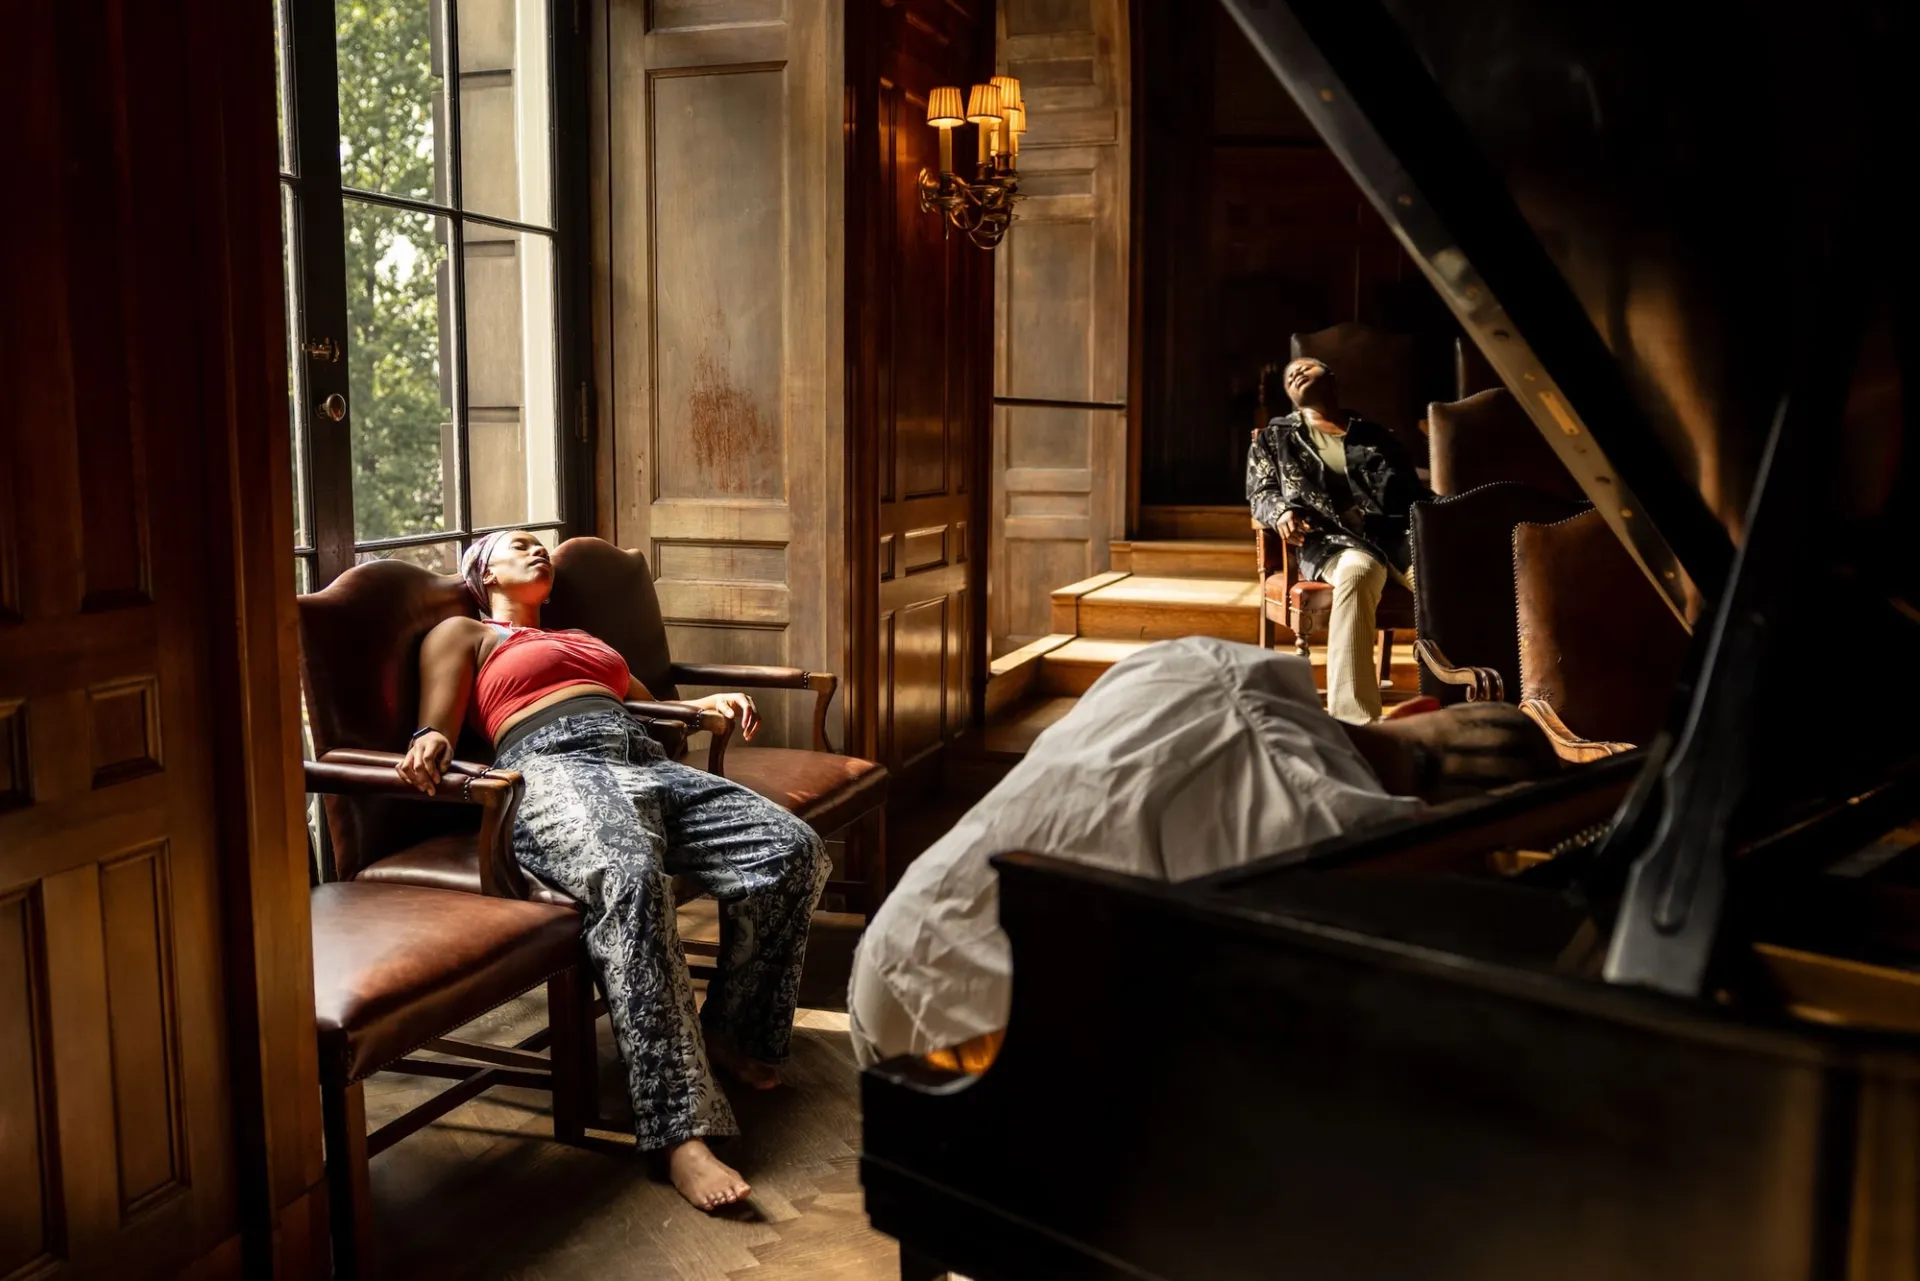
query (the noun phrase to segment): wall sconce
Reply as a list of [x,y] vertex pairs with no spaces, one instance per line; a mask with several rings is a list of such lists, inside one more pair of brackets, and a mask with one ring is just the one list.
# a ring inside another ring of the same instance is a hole
[[[1018,198],[1017,156],[1019,135],[1026,130],[1025,110],[1017,78],[997,75],[988,84],[971,86],[963,111],[961,90],[953,85],[934,88],[928,100],[927,123],[940,133],[940,172],[937,179],[923,168],[917,178],[921,211],[942,213],[950,226],[963,232],[976,245],[990,250],[998,244],[1013,219],[1013,204]],[[969,182],[954,171],[952,130],[968,122],[979,130],[975,180]]]

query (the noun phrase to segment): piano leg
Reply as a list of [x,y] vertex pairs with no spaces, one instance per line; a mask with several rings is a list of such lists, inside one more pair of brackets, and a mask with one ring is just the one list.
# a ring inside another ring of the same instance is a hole
[[947,1276],[948,1270],[914,1249],[903,1244],[900,1253],[900,1281],[940,1281]]

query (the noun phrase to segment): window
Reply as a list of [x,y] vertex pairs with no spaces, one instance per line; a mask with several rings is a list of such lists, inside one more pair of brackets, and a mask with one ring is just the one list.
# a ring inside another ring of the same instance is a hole
[[557,31],[549,0],[275,0],[298,575],[302,591],[323,585],[356,562],[392,556],[451,573],[466,542],[491,529],[525,526],[554,543],[579,516],[586,395],[572,359],[574,243],[564,221],[583,203],[569,197],[576,166],[557,144],[567,89],[580,78],[561,74],[571,38]]

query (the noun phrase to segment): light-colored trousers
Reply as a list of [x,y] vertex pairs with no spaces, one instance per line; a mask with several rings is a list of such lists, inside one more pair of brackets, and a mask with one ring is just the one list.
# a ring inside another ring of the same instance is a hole
[[1376,610],[1389,577],[1388,567],[1361,550],[1346,548],[1322,569],[1321,577],[1334,588],[1329,625],[1327,657],[1327,694],[1329,714],[1342,722],[1364,724],[1380,719],[1382,703],[1375,660]]

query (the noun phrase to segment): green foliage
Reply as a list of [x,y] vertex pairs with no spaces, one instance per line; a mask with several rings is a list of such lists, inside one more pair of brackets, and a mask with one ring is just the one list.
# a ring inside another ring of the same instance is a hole
[[[436,218],[347,198],[345,212],[345,269],[348,305],[356,537],[370,539],[429,531],[451,523],[440,460],[442,424],[453,418],[449,400],[443,393],[441,281],[449,253]],[[428,0],[336,0],[342,179],[345,186],[421,199],[437,195],[435,103],[443,85],[433,66]]]

